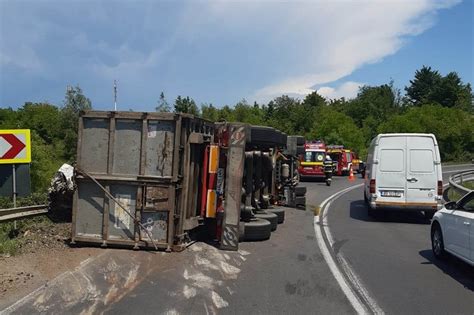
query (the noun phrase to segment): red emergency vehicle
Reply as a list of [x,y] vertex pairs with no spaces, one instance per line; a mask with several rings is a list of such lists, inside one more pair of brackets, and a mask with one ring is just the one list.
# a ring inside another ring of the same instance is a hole
[[319,177],[324,178],[325,176],[323,164],[326,154],[326,146],[324,142],[318,140],[316,141],[309,141],[304,144],[305,149],[304,154],[300,155],[300,163],[298,169],[301,178],[308,177]]
[[330,156],[335,166],[335,174],[339,176],[344,175],[348,175],[352,166],[352,153],[350,149],[345,149],[343,145],[327,145],[327,152]]

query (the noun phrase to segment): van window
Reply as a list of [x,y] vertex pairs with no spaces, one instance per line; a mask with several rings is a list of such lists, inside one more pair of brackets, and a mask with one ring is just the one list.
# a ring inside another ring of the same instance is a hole
[[399,149],[382,149],[380,153],[380,171],[385,172],[399,172],[403,171],[404,161],[404,151]]
[[410,152],[410,171],[418,173],[432,173],[434,170],[434,158],[432,150],[422,149],[411,149]]

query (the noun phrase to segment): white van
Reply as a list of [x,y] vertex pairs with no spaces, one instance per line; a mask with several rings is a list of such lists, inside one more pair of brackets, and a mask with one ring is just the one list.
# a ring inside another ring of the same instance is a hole
[[364,194],[364,199],[369,206],[368,211],[371,216],[380,211],[395,209],[400,209],[424,211],[426,217],[431,218],[437,210],[442,208],[442,198],[443,188],[441,163],[437,140],[433,134],[399,133],[401,134],[379,134],[372,141],[368,153],[366,167]]

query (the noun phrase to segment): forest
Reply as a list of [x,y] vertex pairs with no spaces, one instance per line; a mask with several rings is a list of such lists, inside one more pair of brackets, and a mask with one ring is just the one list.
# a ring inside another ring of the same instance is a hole
[[[315,92],[308,95],[303,100],[285,95],[277,97],[265,104],[250,104],[243,100],[232,106],[227,105],[197,104],[190,96],[178,96],[172,103],[168,102],[163,92],[159,94],[155,105],[156,111],[169,111],[190,113],[212,121],[237,121],[251,124],[272,126],[291,135],[302,135],[311,140],[320,139],[329,144],[341,144],[356,151],[364,160],[368,145],[373,137],[379,133],[408,132],[433,133],[437,137],[443,162],[455,162],[471,160],[474,156],[474,122],[473,95],[471,85],[463,82],[455,71],[444,75],[430,67],[424,66],[416,71],[413,78],[403,92],[391,82],[378,86],[364,86],[360,88],[356,97],[352,99],[326,99]],[[63,163],[74,163],[76,152],[78,118],[82,110],[93,109],[93,105],[79,86],[67,88],[63,104],[36,103],[28,102],[16,109],[4,106],[0,110],[0,129],[31,129],[32,147],[31,179],[33,192],[44,196],[53,175]]]

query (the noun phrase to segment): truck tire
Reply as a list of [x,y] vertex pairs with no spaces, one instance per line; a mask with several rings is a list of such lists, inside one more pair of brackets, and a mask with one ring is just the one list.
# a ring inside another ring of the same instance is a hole
[[271,223],[268,221],[263,219],[255,218],[255,219],[249,222],[245,222],[245,233],[244,231],[245,236],[245,238],[244,236],[245,241],[260,241],[269,239],[271,235]]
[[303,186],[296,186],[295,189],[295,194],[297,197],[300,196],[305,196],[306,192],[307,192],[307,188]]
[[302,146],[298,145],[297,148],[296,152],[298,156],[299,155],[303,154],[305,153],[305,149],[304,146]]
[[273,146],[274,144],[278,143],[280,139],[280,135],[275,129],[271,127],[261,126],[251,126],[251,143],[254,144],[264,144]]
[[241,242],[245,240],[245,222],[240,221],[239,224],[239,242]]
[[287,141],[288,135],[286,133],[282,132],[281,132],[279,145],[286,148],[288,139]]
[[297,139],[297,145],[300,146],[304,146],[305,142],[305,138],[302,136],[295,136]]
[[304,196],[299,196],[295,198],[295,203],[297,207],[305,207],[306,205],[306,197]]
[[265,210],[268,212],[270,212],[277,215],[278,219],[278,224],[280,224],[284,222],[285,216],[285,209],[282,207],[278,207],[276,208],[272,208]]
[[264,211],[262,211],[255,214],[255,217],[260,219],[264,219],[270,222],[271,224],[271,231],[275,231],[277,229],[278,221],[278,216],[275,214],[270,212]]

